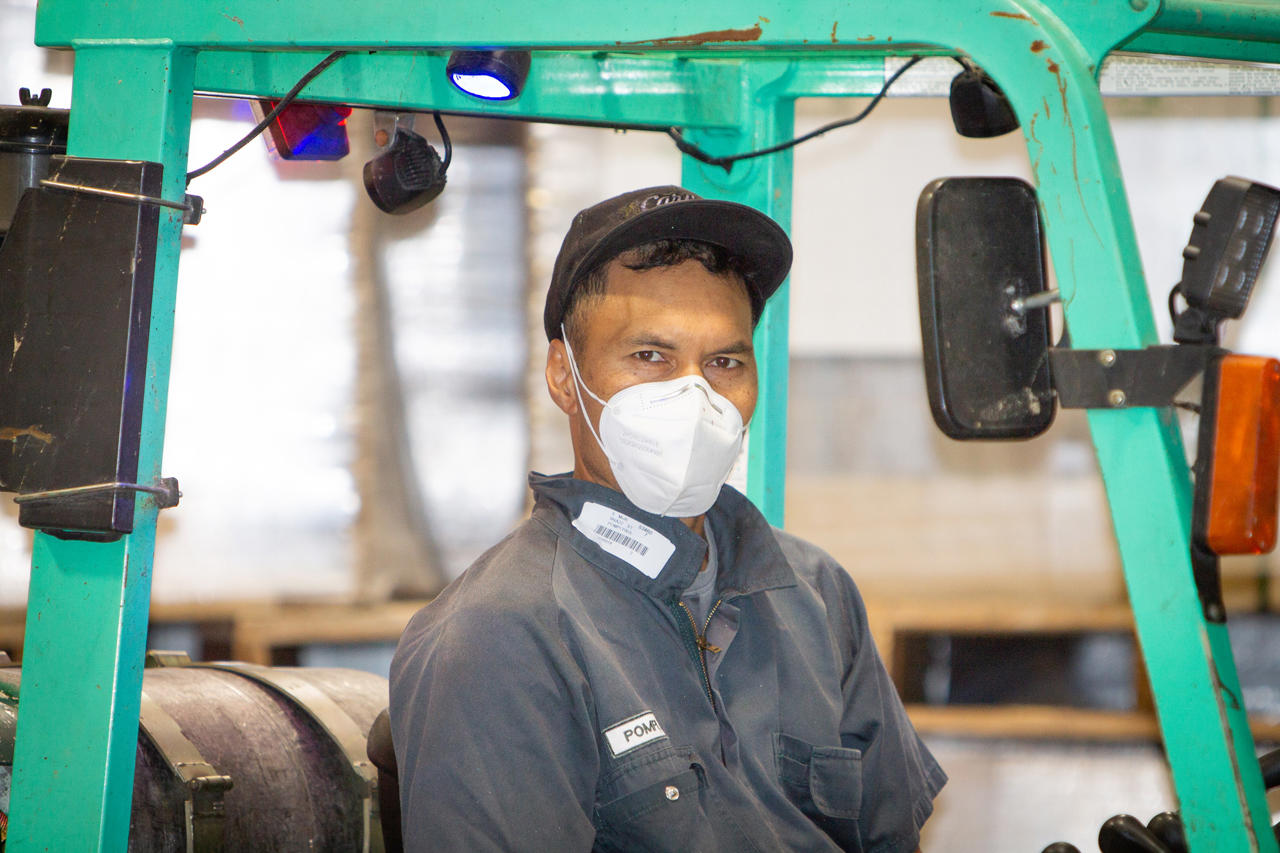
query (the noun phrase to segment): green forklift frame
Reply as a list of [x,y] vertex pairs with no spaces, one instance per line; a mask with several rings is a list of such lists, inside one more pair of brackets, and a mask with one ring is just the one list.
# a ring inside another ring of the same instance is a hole
[[[278,97],[330,50],[351,50],[308,87],[305,98],[349,104],[652,128],[680,125],[692,141],[714,153],[742,152],[790,139],[796,97],[867,97],[883,86],[887,55],[965,55],[981,65],[1004,89],[1021,122],[1073,345],[1082,348],[1140,348],[1158,342],[1128,206],[1097,79],[1102,60],[1113,50],[1280,63],[1280,3],[1210,0],[761,0],[748,6],[732,0],[643,0],[619,5],[590,0],[503,0],[465,5],[388,0],[365,4],[326,0],[39,0],[36,41],[76,52],[69,149],[72,155],[162,162],[165,199],[183,201],[193,92]],[[63,541],[38,532],[34,541],[8,845],[13,852],[126,850],[157,510],[153,496],[139,494],[135,532],[109,544]],[[1190,475],[1171,410],[1135,408],[1088,413],[1140,640],[1190,845],[1196,852],[1277,850],[1225,626],[1204,620],[1189,561]],[[782,524],[788,357],[788,289],[772,299],[757,332],[762,391],[749,446],[748,492],[774,524]],[[164,207],[157,255],[139,482],[160,477],[182,217]],[[682,183],[699,193],[754,205],[789,227],[793,160],[789,151],[739,164],[730,174],[684,157]],[[443,71],[451,48],[527,47],[535,51],[532,72],[519,100],[477,102],[452,88]]]

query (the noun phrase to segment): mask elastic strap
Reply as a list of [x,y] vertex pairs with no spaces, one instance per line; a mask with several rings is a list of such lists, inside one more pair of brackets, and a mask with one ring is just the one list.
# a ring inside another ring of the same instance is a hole
[[596,431],[585,408],[585,404],[582,397],[583,390],[604,407],[608,403],[599,397],[590,390],[581,379],[576,363],[576,359],[562,323],[560,327],[564,344],[568,355],[575,386],[575,391],[585,422],[600,448],[612,465],[613,460]]

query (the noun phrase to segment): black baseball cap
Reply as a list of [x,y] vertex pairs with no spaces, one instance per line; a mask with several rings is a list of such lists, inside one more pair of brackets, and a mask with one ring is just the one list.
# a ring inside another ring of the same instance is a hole
[[549,341],[561,337],[560,328],[573,290],[590,271],[630,249],[656,240],[685,239],[700,241],[720,247],[739,262],[752,303],[753,317],[758,317],[766,300],[776,291],[788,273],[792,259],[792,247],[786,232],[772,219],[752,207],[734,202],[702,198],[679,186],[668,185],[640,189],[611,198],[577,213],[556,258],[544,312],[544,327]]

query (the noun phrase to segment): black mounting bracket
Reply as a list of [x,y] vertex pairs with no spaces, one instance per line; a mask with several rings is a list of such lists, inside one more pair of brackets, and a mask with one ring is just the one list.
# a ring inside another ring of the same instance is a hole
[[[1213,344],[1180,344],[1149,347],[1141,350],[1086,350],[1050,348],[1050,362],[1054,386],[1061,405],[1066,408],[1106,409],[1171,406],[1178,402],[1175,397],[1227,351]],[[1194,540],[1190,546],[1193,575],[1205,618],[1210,622],[1225,623],[1218,558]],[[1201,463],[1199,459],[1196,466],[1197,492],[1201,487]],[[1201,442],[1199,454],[1208,453]]]
[[1161,407],[1173,405],[1178,394],[1205,370],[1212,356],[1224,352],[1219,347],[1208,345],[1165,345],[1136,350],[1103,349],[1093,350],[1050,348],[1050,361],[1053,383],[1061,405],[1066,408],[1092,408],[1107,409],[1141,407]]

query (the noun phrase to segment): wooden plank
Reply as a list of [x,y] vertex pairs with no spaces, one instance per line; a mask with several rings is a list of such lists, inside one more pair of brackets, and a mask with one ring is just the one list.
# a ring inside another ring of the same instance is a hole
[[[271,663],[272,650],[279,647],[324,643],[378,642],[397,639],[411,616],[425,604],[425,600],[400,601],[370,604],[332,602],[314,603],[283,603],[259,600],[229,600],[209,602],[162,603],[151,605],[150,624],[190,624],[229,633],[232,658],[266,664]],[[25,617],[24,608],[1,608],[0,613],[0,648],[19,658],[23,642]]]
[[[925,734],[991,738],[1117,741],[1160,741],[1160,730],[1154,714],[1146,711],[1112,711],[1027,705],[975,706],[935,706],[909,703],[907,712],[918,731]],[[1250,726],[1258,742],[1280,742],[1280,719],[1252,717]]]
[[368,605],[286,605],[246,611],[238,616],[233,627],[232,652],[234,659],[266,665],[272,663],[272,652],[274,648],[319,643],[353,643],[397,640],[408,621],[426,602],[421,599]]
[[1077,633],[1133,630],[1132,612],[1126,603],[1097,604],[1057,603],[991,598],[987,599],[953,600],[946,603],[867,600],[870,619],[885,623],[892,628],[882,626],[881,630],[900,632],[964,634]]

